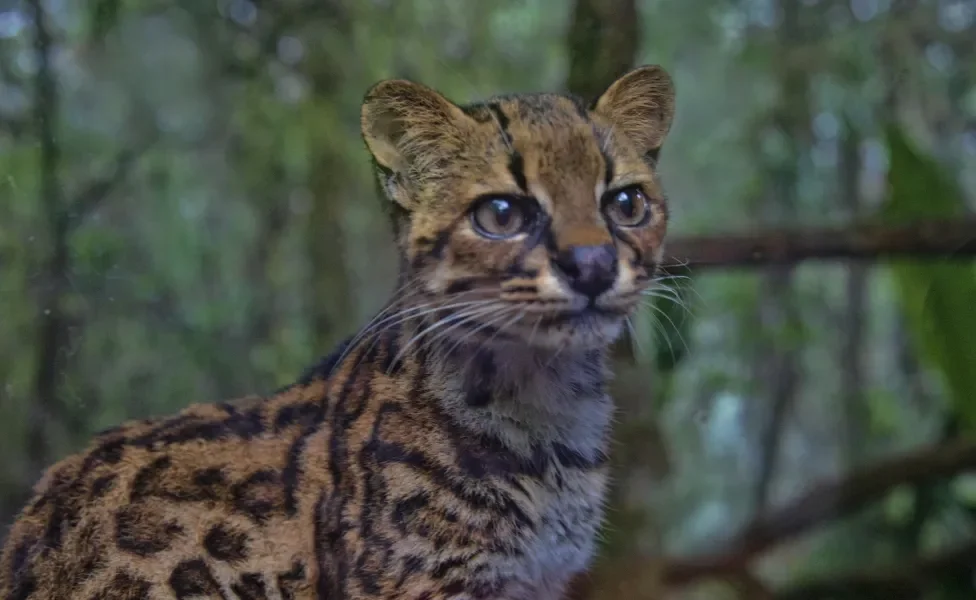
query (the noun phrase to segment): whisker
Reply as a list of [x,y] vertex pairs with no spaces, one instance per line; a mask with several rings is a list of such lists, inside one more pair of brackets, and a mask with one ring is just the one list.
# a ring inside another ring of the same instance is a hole
[[[475,302],[457,303],[452,305],[436,306],[427,310],[423,311],[418,314],[400,315],[396,321],[390,324],[391,327],[413,320],[419,320],[429,315],[442,311],[460,307],[465,307],[470,305],[475,308],[479,305],[488,301],[477,301]],[[373,340],[368,348],[363,352],[363,356],[368,355],[379,341],[380,337],[377,335]],[[399,359],[399,353],[390,364],[395,365]]]
[[681,302],[674,299],[674,298],[667,296],[655,294],[641,294],[645,297],[641,301],[642,303],[657,304],[661,299],[668,303],[677,307],[693,318],[694,316],[693,312]]
[[[670,337],[663,331],[664,325],[662,321],[654,315],[653,318],[653,326],[656,334],[665,341],[668,347],[672,362],[676,361],[676,353]],[[674,325],[672,320],[672,326],[678,334],[679,338],[681,337],[680,332]],[[667,317],[666,313],[661,313],[663,314]],[[652,306],[652,308],[658,308]]]
[[[655,306],[653,302],[645,302],[644,304],[664,317],[668,321],[680,340],[684,346],[686,351],[690,351],[690,349],[680,330],[668,314],[659,307]],[[671,346],[668,336],[663,336],[670,346]],[[671,348],[672,358],[675,358],[673,347]],[[654,320],[663,325],[663,323],[658,319]]]
[[630,315],[625,318],[625,323],[630,334],[630,338],[637,347],[638,353],[642,355],[644,354],[644,350],[641,339],[638,333]]
[[666,270],[676,268],[691,270],[688,266],[690,263],[689,259],[685,259],[684,261],[680,261],[669,263],[662,263],[658,265],[659,269]]
[[680,308],[692,315],[691,309],[680,299],[666,293],[646,291],[640,294],[646,299],[656,299],[663,300]]
[[[403,315],[422,310],[435,308],[439,304],[436,300],[416,305],[409,305],[394,311],[391,315],[378,319],[374,318],[361,332],[358,338],[361,338],[374,332],[375,329],[398,318]],[[392,308],[398,308],[393,304],[377,316],[381,317]],[[353,341],[359,341],[358,339]]]
[[[690,292],[695,295],[700,302],[704,303],[704,298],[700,294],[697,288],[689,283],[684,284],[672,285],[671,286],[665,284],[661,286],[674,291],[680,295],[684,292]],[[681,297],[684,299],[684,296]]]
[[529,342],[528,344],[531,348],[532,342],[537,331],[539,327],[543,320],[543,316],[541,315],[536,315],[536,319],[535,324],[532,329],[529,338]]
[[467,333],[458,340],[448,349],[447,354],[450,354],[465,341],[480,331],[500,321],[509,315],[512,310],[518,310],[514,307],[502,307],[500,310],[500,314],[486,321],[471,331]]
[[695,317],[695,313],[682,298],[677,297],[674,293],[674,291],[666,288],[662,288],[658,289],[650,289],[642,291],[641,295],[646,297],[666,300],[676,305],[687,313],[690,317]]
[[[653,278],[652,283],[671,290],[677,292],[676,288],[665,283],[669,281],[673,282],[678,281],[691,283],[692,277],[688,275],[668,274],[666,275],[658,276]],[[704,301],[696,289],[693,285],[686,285],[682,284],[682,289],[689,290],[697,296],[698,296],[699,300]]]
[[371,334],[373,329],[379,325],[378,321],[386,314],[399,306],[402,299],[397,299],[398,295],[408,289],[412,284],[416,283],[416,278],[408,278],[391,293],[391,297],[394,298],[387,306],[370,320],[353,338],[340,355],[335,364],[338,366],[358,344],[366,336]]
[[485,310],[470,310],[464,313],[465,317],[447,328],[439,332],[433,337],[428,340],[426,347],[431,347],[448,336],[451,332],[480,317],[486,314],[490,314],[495,311],[499,310],[498,306],[485,307]]
[[[495,333],[483,344],[487,347],[500,332],[526,315],[526,309],[523,307],[517,311],[513,318],[507,321],[496,329]],[[465,365],[465,370],[475,358],[476,354],[471,355]],[[502,317],[512,311],[510,310],[504,310]],[[476,329],[469,334],[471,335],[475,333],[480,329]],[[463,336],[459,342],[463,342],[465,338]],[[490,326],[490,323],[497,321],[497,319],[488,323]]]
[[671,274],[667,274],[663,275],[657,275],[653,276],[653,280],[656,281],[683,280],[690,280],[693,278],[689,275]]
[[[402,355],[419,340],[432,331],[452,322],[460,318],[469,318],[474,315],[464,312],[460,312],[448,316],[438,320],[433,323],[419,332],[414,334],[407,343],[401,349],[393,360],[391,364],[396,364]],[[489,313],[494,307],[482,308],[479,314],[482,312]],[[492,301],[482,301],[487,303]]]
[[502,331],[518,321],[525,316],[526,312],[526,308],[523,307],[518,309],[518,311],[512,319],[497,327],[495,332],[488,340],[485,344],[490,344]]
[[549,369],[551,365],[562,351],[568,346],[568,341],[564,341],[556,351],[545,364],[543,368]]
[[419,305],[407,307],[389,316],[372,326],[373,331],[367,332],[359,338],[360,343],[365,340],[366,335],[374,335],[370,346],[362,353],[362,357],[368,354],[379,340],[379,334],[386,329],[413,319],[419,319],[431,314],[441,311],[488,303],[488,299],[453,303],[444,305],[437,302],[430,302]]

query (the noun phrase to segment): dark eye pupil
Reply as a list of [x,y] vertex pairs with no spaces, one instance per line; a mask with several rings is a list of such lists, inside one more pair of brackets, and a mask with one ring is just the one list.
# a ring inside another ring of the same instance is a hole
[[630,193],[626,192],[622,192],[617,195],[616,201],[617,207],[621,214],[627,218],[634,218],[636,212],[636,208],[634,200]]
[[512,216],[513,212],[511,204],[506,200],[500,199],[492,200],[492,206],[494,213],[494,217],[498,225],[503,228],[509,225],[513,217]]

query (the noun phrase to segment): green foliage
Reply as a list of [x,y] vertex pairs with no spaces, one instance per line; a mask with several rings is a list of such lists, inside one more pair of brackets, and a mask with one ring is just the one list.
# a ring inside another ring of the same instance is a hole
[[116,26],[121,16],[124,0],[94,0],[90,5],[89,21],[88,26],[90,39],[96,42],[102,41],[109,31]]
[[900,414],[898,410],[898,404],[897,397],[884,388],[873,388],[866,391],[863,395],[863,401],[867,410],[867,423],[869,432],[877,439],[884,439],[896,436],[900,430]]
[[[976,429],[976,297],[976,272],[971,263],[927,263],[903,261],[892,267],[900,291],[902,307],[915,343],[924,362],[941,376],[957,414],[971,431]],[[950,176],[945,173],[933,159],[923,156],[910,142],[902,130],[895,126],[888,126],[886,134],[890,157],[888,180],[890,194],[883,212],[893,221],[915,221],[956,216],[964,212],[966,205],[963,193]]]
[[897,525],[903,526],[908,523],[913,516],[916,510],[916,497],[917,493],[914,488],[906,486],[899,486],[891,491],[886,497],[882,503],[885,516],[890,523]]
[[960,476],[952,483],[951,487],[954,498],[961,505],[971,510],[976,510],[976,475],[970,474],[965,474]]

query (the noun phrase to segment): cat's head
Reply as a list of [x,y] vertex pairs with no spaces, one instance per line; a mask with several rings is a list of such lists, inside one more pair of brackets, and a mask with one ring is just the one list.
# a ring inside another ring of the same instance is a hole
[[558,94],[513,95],[460,107],[432,89],[409,81],[387,80],[369,90],[362,108],[362,133],[376,164],[382,189],[394,208],[397,241],[405,271],[399,296],[419,315],[436,315],[439,325],[429,333],[447,338],[524,343],[548,348],[601,346],[612,342],[650,284],[661,259],[669,212],[654,166],[674,115],[674,92],[670,77],[659,67],[647,65],[622,76],[590,104]]

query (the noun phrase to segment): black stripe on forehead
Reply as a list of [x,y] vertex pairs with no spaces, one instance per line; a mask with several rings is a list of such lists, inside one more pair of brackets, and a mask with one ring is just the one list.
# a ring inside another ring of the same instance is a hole
[[614,176],[615,170],[615,163],[613,159],[606,150],[607,132],[596,124],[591,122],[593,135],[596,143],[604,162],[604,184],[608,189]]
[[518,187],[527,194],[529,193],[527,179],[524,170],[524,160],[522,156],[517,150],[513,150],[508,164],[508,168]]
[[460,107],[464,113],[479,123],[486,124],[492,121],[493,117],[492,113],[485,104],[479,102]]
[[496,102],[486,104],[490,111],[491,110],[494,115],[506,144],[512,144],[512,137],[508,130],[510,122],[509,118],[505,113],[500,104]]
[[611,156],[604,151],[601,146],[601,152],[604,162],[604,183],[606,188],[609,188],[614,176],[614,162]]
[[506,145],[510,152],[508,169],[519,188],[524,192],[528,193],[528,184],[524,169],[524,159],[517,149],[515,149],[513,139],[508,129],[510,121],[499,103],[493,102],[487,104],[488,109],[494,114],[502,137]]

